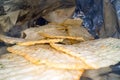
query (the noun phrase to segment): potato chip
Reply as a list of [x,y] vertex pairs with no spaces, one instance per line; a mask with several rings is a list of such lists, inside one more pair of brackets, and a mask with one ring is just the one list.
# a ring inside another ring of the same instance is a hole
[[74,58],[68,55],[61,52],[59,52],[54,49],[53,49],[48,45],[42,45],[26,46],[22,46],[16,45],[12,47],[10,47],[9,46],[8,51],[14,53],[12,54],[17,54],[22,56],[26,58],[24,59],[26,59],[33,63],[34,64],[38,65],[42,64],[46,64],[47,65],[55,68],[68,69],[80,69],[78,70],[83,69],[89,69],[90,67],[83,63],[81,60],[77,59]]
[[62,39],[45,39],[43,40],[31,41],[29,41],[18,43],[18,45],[28,46],[38,44],[51,43],[62,42],[64,40]]
[[0,35],[0,40],[6,43],[11,44],[15,44],[15,43],[27,41],[27,40],[21,38],[17,38],[9,37],[4,35]]
[[94,39],[90,33],[83,27],[82,27],[81,23],[82,25],[82,20],[81,19],[77,20],[73,19],[68,19],[66,20],[61,24],[66,27],[68,35],[70,36],[77,37],[82,37],[86,40]]
[[94,39],[92,35],[84,28],[79,26],[69,26],[67,27],[68,31],[68,35],[70,36],[77,37],[82,37],[86,40],[93,40]]
[[66,36],[56,36],[50,35],[46,33],[40,33],[40,35],[48,38],[52,38],[65,39],[69,39],[73,40],[84,41],[83,37],[78,37]]
[[84,62],[88,65],[96,69],[104,67],[109,67],[107,66],[113,65],[119,62],[120,60],[120,40],[118,39],[110,38],[106,38],[108,39],[102,39],[90,41],[87,41],[82,43],[71,45],[54,44],[52,42],[51,46],[56,49],[60,51],[64,52],[74,57],[78,58]]
[[[41,34],[38,33],[46,33],[50,35],[57,36],[64,36],[68,35],[64,29],[64,26],[62,26],[55,24],[47,24],[49,25],[41,26],[36,28],[32,28],[26,29],[26,30],[22,32],[22,37],[29,40],[38,40],[46,38],[44,37],[39,35]],[[61,28],[63,29],[58,29]]]
[[82,23],[82,20],[81,19],[77,20],[73,19],[66,19],[62,24],[65,26],[79,26],[80,27]]
[[9,54],[6,54],[2,56],[0,56],[0,80],[79,80],[84,70],[72,70],[60,69],[52,68],[48,66],[44,65],[37,65],[37,66],[30,63],[22,57],[17,55],[8,53]]

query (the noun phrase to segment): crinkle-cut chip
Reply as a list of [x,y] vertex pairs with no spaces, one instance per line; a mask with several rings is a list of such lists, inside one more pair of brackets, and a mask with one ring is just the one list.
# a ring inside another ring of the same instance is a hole
[[62,39],[46,39],[42,40],[38,40],[34,41],[29,41],[18,43],[18,45],[27,46],[36,45],[34,44],[39,44],[52,43],[62,42],[64,40]]
[[71,7],[73,8],[68,8],[53,10],[55,11],[51,12],[44,16],[43,17],[47,20],[51,22],[61,23],[65,21],[66,19],[70,18],[74,11],[75,7]]
[[15,54],[17,54],[21,56],[25,57],[25,59],[33,63],[34,64],[38,65],[42,64],[46,64],[47,65],[55,68],[68,69],[87,69],[91,68],[78,59],[72,57],[68,55],[61,52],[59,52],[52,48],[48,45],[43,45],[27,46],[22,46],[16,45],[12,47],[9,47],[7,50],[12,53]]
[[0,40],[4,42],[9,44],[13,44],[21,42],[28,41],[26,40],[21,38],[17,38],[9,37],[4,35],[0,35]]
[[0,56],[0,80],[79,80],[81,75],[82,75],[83,71],[84,70],[74,70],[58,69],[54,68],[44,65],[34,65],[30,63],[22,57],[17,55],[8,53],[9,54],[6,54],[2,56]]
[[46,33],[39,33],[40,35],[48,38],[52,38],[65,39],[69,39],[73,40],[84,41],[83,37],[78,37],[66,36],[58,36],[50,35]]
[[[47,24],[49,25],[41,26],[36,28],[32,28],[26,29],[26,30],[22,32],[22,37],[29,40],[39,40],[45,38],[42,36],[40,36],[39,32],[42,33],[46,33],[50,35],[59,36],[64,36],[68,35],[65,30],[64,27],[56,24]],[[61,28],[63,29],[58,29]]]
[[76,57],[80,59],[88,65],[96,69],[104,67],[109,67],[107,66],[113,65],[119,62],[120,62],[120,40],[118,39],[111,38],[108,38],[104,39],[100,39],[91,41],[87,41],[82,43],[71,45],[53,44],[55,43],[50,44],[52,47],[58,50],[68,54],[72,56]]

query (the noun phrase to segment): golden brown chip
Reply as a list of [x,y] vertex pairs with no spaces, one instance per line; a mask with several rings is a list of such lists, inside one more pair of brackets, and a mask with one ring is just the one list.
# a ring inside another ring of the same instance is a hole
[[78,37],[82,37],[86,40],[93,40],[94,39],[90,33],[84,28],[79,26],[69,26],[67,27],[68,31],[67,29],[68,33],[69,36]]
[[56,36],[50,35],[46,33],[39,33],[40,35],[48,38],[52,38],[65,39],[69,39],[73,40],[84,41],[83,37],[78,37],[66,36]]
[[78,69],[76,70],[80,69],[78,70],[83,69],[89,69],[90,67],[85,64],[80,60],[70,56],[61,52],[59,52],[54,49],[53,49],[48,45],[43,45],[27,46],[22,46],[16,45],[12,47],[10,47],[9,46],[8,51],[14,53],[12,54],[17,54],[22,56],[26,58],[24,59],[26,59],[33,63],[38,65],[41,64],[45,64],[52,67],[64,69]]
[[51,43],[62,42],[64,40],[62,39],[46,39],[42,40],[32,41],[29,41],[18,43],[18,45],[29,46],[33,45],[38,44]]
[[[24,31],[23,30],[22,37],[29,40],[38,40],[46,38],[44,37],[39,35],[41,34],[38,33],[46,33],[50,35],[57,36],[64,36],[68,35],[64,29],[64,26],[59,25],[55,24],[47,24],[49,25],[42,26],[35,28],[30,28]],[[63,29],[58,29],[61,28]]]
[[73,19],[69,19],[65,20],[62,24],[65,26],[79,26],[80,27],[82,23],[82,20],[81,19],[77,20]]
[[90,33],[84,28],[81,26],[82,22],[81,18],[80,20],[70,19],[68,19],[62,24],[66,27],[67,31],[67,32],[69,36],[78,37],[82,37],[86,40],[94,39]]
[[58,69],[54,68],[44,65],[37,65],[37,66],[30,63],[22,57],[17,55],[8,53],[9,54],[6,54],[2,56],[0,56],[0,80],[79,80],[84,70],[74,70]]
[[51,43],[50,45],[54,48],[58,50],[66,53],[72,56],[80,59],[87,64],[92,67],[96,69],[104,67],[109,67],[107,66],[113,65],[119,62],[120,60],[120,41],[119,39],[109,38],[107,39],[102,39],[90,41],[87,41],[82,43],[71,45],[67,45],[57,44]]

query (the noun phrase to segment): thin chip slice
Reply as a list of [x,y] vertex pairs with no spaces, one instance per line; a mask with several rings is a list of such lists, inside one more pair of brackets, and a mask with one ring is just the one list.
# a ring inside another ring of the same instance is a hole
[[81,18],[80,20],[70,19],[66,19],[68,20],[64,21],[63,25],[67,27],[66,29],[67,29],[69,37],[70,36],[78,37],[82,37],[86,40],[89,40],[94,39],[90,33],[84,28],[81,26],[82,22]]
[[28,46],[38,44],[51,43],[62,42],[64,40],[62,39],[45,39],[43,40],[31,41],[29,41],[18,43],[18,45]]
[[113,65],[119,62],[120,60],[120,40],[118,39],[110,38],[106,38],[108,39],[102,39],[90,41],[87,41],[79,44],[69,45],[53,44],[52,42],[51,46],[56,49],[60,51],[64,52],[72,56],[76,57],[80,59],[87,64],[92,67],[96,69],[104,67],[109,67],[107,66]]
[[48,38],[52,38],[65,39],[69,39],[81,41],[84,41],[83,37],[78,37],[66,36],[56,36],[50,35],[46,33],[39,33],[40,35]]
[[79,37],[83,37],[85,40],[93,40],[94,39],[90,33],[84,28],[79,26],[69,26],[67,27],[69,36]]
[[54,49],[53,49],[48,45],[43,45],[27,46],[22,46],[16,45],[12,47],[10,47],[9,46],[8,51],[13,53],[16,54],[20,55],[24,57],[26,58],[24,59],[26,59],[34,64],[38,64],[37,65],[41,64],[45,64],[52,67],[56,68],[67,69],[87,69],[91,68],[78,59],[76,59],[66,54],[64,54],[61,52],[59,52]]
[[[59,36],[64,36],[68,35],[64,29],[64,26],[62,26],[55,24],[47,24],[49,25],[41,26],[36,28],[32,28],[26,29],[26,30],[22,32],[22,37],[29,40],[38,40],[46,38],[42,36],[40,36],[39,32],[42,33],[46,33],[50,35]],[[61,28],[63,29],[58,29]]]
[[[95,39],[91,36],[93,35],[89,35],[91,34],[84,28],[83,28],[81,24],[82,24],[82,20],[81,19],[77,20],[73,19],[68,19],[65,21],[64,22],[62,25],[66,27],[67,34],[70,36],[75,37],[81,37],[85,40],[88,40]],[[79,43],[81,41],[71,40],[70,39],[71,44]]]
[[0,35],[0,40],[6,43],[11,44],[15,44],[15,43],[27,41],[27,40],[19,38],[15,38],[6,36],[4,35]]
[[0,56],[0,80],[79,80],[81,75],[82,75],[83,71],[84,70],[72,70],[58,69],[52,68],[48,66],[44,65],[39,65],[37,66],[30,63],[22,57],[18,56],[19,55],[11,54],[10,53],[2,56]]
[[81,26],[83,21],[81,19],[77,20],[73,19],[69,19],[65,20],[62,24],[65,26],[79,26],[80,27]]

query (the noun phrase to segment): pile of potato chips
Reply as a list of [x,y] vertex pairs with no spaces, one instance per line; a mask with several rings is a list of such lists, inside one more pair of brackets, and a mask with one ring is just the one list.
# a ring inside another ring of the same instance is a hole
[[22,32],[22,34],[21,38],[13,38],[1,35],[0,34],[0,39],[5,42],[8,43],[13,44],[17,44],[6,49],[11,52],[0,57],[0,75],[4,75],[0,77],[0,79],[9,80],[22,80],[26,79],[31,80],[79,80],[84,70],[91,69],[97,69],[110,66],[115,64],[119,62],[120,60],[120,41],[117,39],[110,38],[106,39],[93,40],[94,38],[82,27],[80,27],[82,21],[80,20],[76,20],[68,19],[61,23],[60,24],[54,23],[49,23],[48,25],[37,27],[39,28],[31,28],[26,30]]

